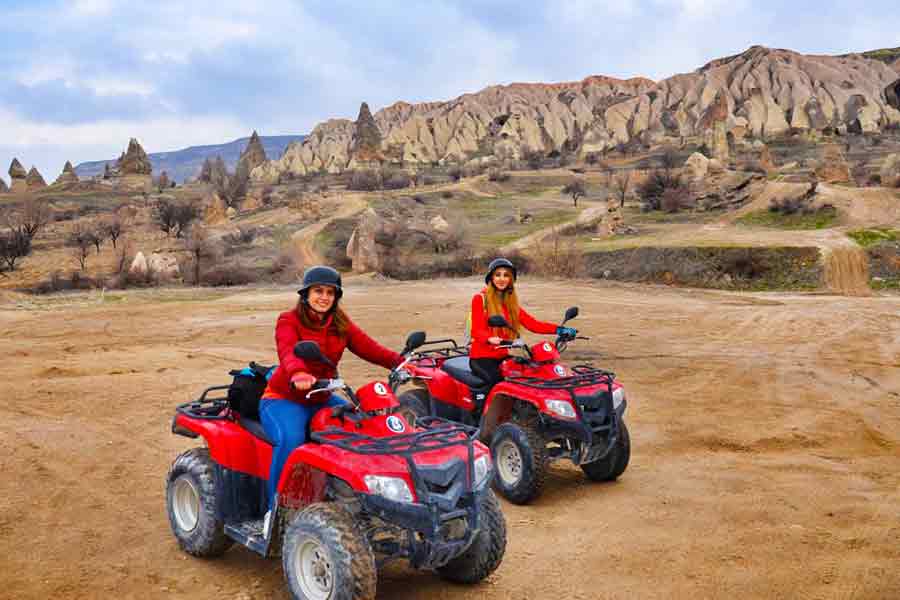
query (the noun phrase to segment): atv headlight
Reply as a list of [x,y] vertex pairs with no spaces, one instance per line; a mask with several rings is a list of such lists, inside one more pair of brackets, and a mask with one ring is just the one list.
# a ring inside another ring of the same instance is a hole
[[613,408],[618,409],[625,399],[625,392],[624,388],[620,387],[613,391]]
[[367,475],[363,478],[370,492],[370,493],[380,495],[390,500],[397,502],[413,502],[413,496],[408,486],[404,480],[400,478],[372,475]]
[[576,418],[576,413],[571,403],[565,400],[546,400],[546,406],[548,410],[564,418]]
[[474,461],[474,489],[481,489],[487,482],[491,473],[491,460],[489,455],[485,454]]

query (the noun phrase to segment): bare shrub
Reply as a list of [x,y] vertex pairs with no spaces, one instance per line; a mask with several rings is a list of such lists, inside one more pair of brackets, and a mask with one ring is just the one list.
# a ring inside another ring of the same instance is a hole
[[812,198],[807,196],[802,196],[798,197],[776,198],[771,200],[768,209],[770,212],[779,213],[783,215],[804,214],[811,214],[816,212],[818,208],[814,206]]
[[211,239],[207,230],[204,226],[195,224],[190,229],[185,241],[185,249],[191,254],[191,265],[193,268],[193,284],[199,285],[201,278],[201,269],[203,260],[215,256],[217,252],[217,248]]
[[766,169],[762,166],[758,160],[748,160],[743,162],[738,166],[738,170],[747,172],[763,174],[763,175],[767,174]]
[[452,166],[448,171],[448,175],[453,182],[459,182],[463,178],[464,174],[462,168],[458,166]]
[[153,219],[159,228],[169,236],[174,233],[176,238],[180,238],[188,228],[191,222],[200,217],[200,208],[190,203],[180,202],[164,199],[160,199],[156,204],[153,211]]
[[491,168],[488,172],[488,180],[494,182],[505,182],[510,179],[510,175],[506,172],[498,168]]
[[679,166],[679,160],[677,151],[674,148],[666,146],[660,156],[660,165],[666,172],[670,172]]
[[241,226],[243,227],[238,227],[236,231],[226,234],[222,239],[226,246],[229,247],[246,246],[252,244],[255,239],[258,231],[253,227]]
[[382,187],[386,190],[391,190],[404,189],[410,187],[411,183],[411,179],[407,173],[400,171],[389,172],[382,174]]
[[445,199],[448,199],[453,198],[453,192],[450,190],[445,190],[441,192],[441,197]]
[[666,172],[662,170],[654,170],[647,178],[644,182],[637,186],[636,192],[640,199],[645,210],[660,210],[663,196],[666,190],[685,187],[685,184],[678,175]]
[[694,198],[687,186],[680,186],[682,187],[669,188],[664,191],[660,203],[660,207],[664,212],[675,213],[685,209],[692,208],[694,204]]
[[202,276],[202,284],[207,286],[218,287],[225,287],[241,285],[245,285],[253,282],[256,278],[252,270],[237,264],[229,264],[225,265],[218,265],[205,271]]
[[557,277],[574,278],[586,276],[586,267],[583,254],[578,247],[576,236],[564,236],[557,231],[536,244],[531,253],[531,269],[533,273],[546,277]]
[[578,199],[586,195],[586,187],[584,181],[578,178],[573,178],[567,185],[562,188],[561,193],[572,197],[574,206],[577,207]]
[[354,170],[349,172],[347,184],[347,189],[355,191],[375,191],[381,188],[381,181],[378,173],[370,170]]
[[523,153],[523,159],[530,169],[535,170],[540,170],[543,166],[543,160],[544,158],[542,153],[538,151],[529,149]]
[[594,152],[590,152],[585,155],[584,159],[586,164],[593,166],[597,164],[600,160],[600,156]]

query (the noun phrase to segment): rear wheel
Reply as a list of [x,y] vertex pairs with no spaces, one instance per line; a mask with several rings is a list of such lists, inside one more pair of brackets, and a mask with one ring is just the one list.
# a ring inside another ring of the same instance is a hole
[[282,554],[283,569],[292,597],[297,600],[374,600],[377,586],[377,573],[374,555],[368,542],[358,529],[351,515],[337,504],[319,503],[310,506],[298,514],[285,530]]
[[630,437],[628,429],[624,421],[620,421],[619,436],[616,443],[607,455],[603,458],[580,466],[589,479],[596,481],[612,481],[618,478],[626,469],[630,460]]
[[481,525],[479,532],[467,550],[459,556],[437,570],[440,576],[453,582],[472,584],[480,582],[497,569],[504,556],[507,542],[505,520],[498,501],[492,490],[487,489],[482,497],[479,508],[479,517]]
[[496,469],[494,480],[494,486],[497,491],[510,501],[517,504],[526,504],[538,496],[542,490],[544,484],[546,471],[546,446],[542,437],[531,424],[507,422],[499,426],[495,431],[492,439],[491,450]]
[[405,391],[397,398],[401,408],[396,410],[396,414],[402,415],[411,426],[415,426],[416,422],[418,418],[428,416],[428,395],[427,391],[419,389]]
[[167,513],[172,530],[181,548],[190,554],[203,557],[220,556],[234,543],[224,535],[223,522],[216,517],[217,502],[215,474],[215,465],[210,456],[207,448],[194,448],[179,455],[172,466],[167,477],[166,499]]

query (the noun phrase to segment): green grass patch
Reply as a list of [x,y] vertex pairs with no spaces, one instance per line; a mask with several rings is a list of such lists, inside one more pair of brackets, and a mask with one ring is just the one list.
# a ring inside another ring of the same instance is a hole
[[900,241],[900,230],[885,228],[870,228],[851,231],[846,234],[859,245],[865,248],[879,243]]
[[579,211],[572,209],[559,209],[557,210],[546,210],[535,214],[531,222],[524,224],[501,225],[501,231],[480,236],[479,245],[486,247],[503,246],[545,228],[562,224],[575,219]]
[[873,278],[870,282],[870,287],[874,290],[889,290],[900,291],[900,278]]
[[749,226],[766,227],[790,230],[817,230],[829,228],[836,224],[838,216],[837,210],[833,208],[824,208],[811,213],[796,213],[788,215],[767,209],[750,212],[737,219],[738,224]]

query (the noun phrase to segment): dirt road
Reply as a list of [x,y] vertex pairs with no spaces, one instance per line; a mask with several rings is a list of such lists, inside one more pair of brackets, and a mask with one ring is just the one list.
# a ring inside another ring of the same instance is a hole
[[[554,318],[572,303],[582,307],[576,325],[594,340],[569,349],[568,360],[590,359],[617,372],[628,388],[633,464],[616,484],[590,484],[571,466],[554,467],[544,496],[532,507],[504,506],[510,541],[505,561],[489,581],[475,588],[451,586],[431,575],[392,567],[380,577],[379,598],[591,599],[596,598],[899,598],[900,586],[900,298],[738,294],[591,283],[568,284],[527,281],[521,287],[525,305],[540,317]],[[210,562],[187,557],[177,548],[164,514],[164,479],[171,460],[193,442],[169,434],[172,408],[209,385],[227,381],[226,371],[250,360],[273,360],[273,319],[296,298],[292,289],[221,292],[178,290],[41,300],[23,307],[0,306],[5,374],[0,385],[0,556],[0,598],[177,598],[212,599],[287,598],[278,560],[265,561],[238,547]],[[480,286],[475,279],[404,284],[357,279],[350,281],[347,302],[351,315],[379,340],[398,348],[409,329],[422,328],[434,336],[461,332],[468,296]],[[349,357],[344,377],[360,383],[380,370]]]

